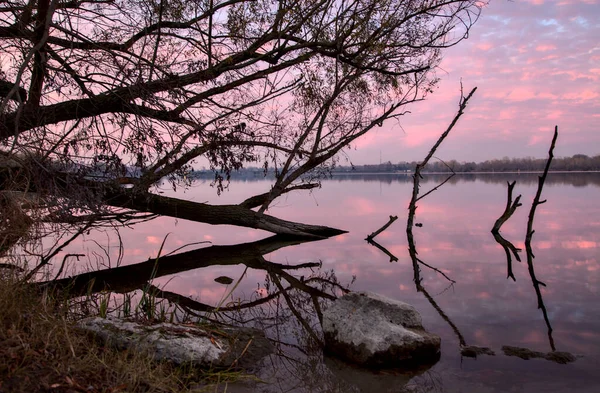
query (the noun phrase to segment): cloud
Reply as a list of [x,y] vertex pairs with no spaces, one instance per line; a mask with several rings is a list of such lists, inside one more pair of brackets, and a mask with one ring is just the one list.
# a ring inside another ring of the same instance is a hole
[[[406,109],[412,112],[400,119],[400,126],[386,124],[371,137],[358,143],[358,150],[348,153],[355,164],[376,162],[380,151],[384,157],[397,157],[394,161],[421,159],[448,124],[456,112],[461,83],[465,90],[477,85],[478,90],[462,118],[440,149],[443,158],[464,161],[479,161],[506,156],[544,156],[549,136],[537,130],[551,130],[555,124],[564,132],[557,147],[557,154],[570,155],[580,153],[591,155],[599,154],[600,138],[600,46],[597,39],[600,35],[600,24],[593,22],[600,19],[600,1],[551,1],[530,0],[515,2],[492,2],[484,8],[481,18],[471,31],[469,39],[446,51],[438,74],[440,81],[438,89],[423,102]],[[361,152],[361,146],[368,146],[368,150]]]
[[555,45],[547,44],[540,44],[534,49],[538,52],[543,52],[552,51],[557,49]]

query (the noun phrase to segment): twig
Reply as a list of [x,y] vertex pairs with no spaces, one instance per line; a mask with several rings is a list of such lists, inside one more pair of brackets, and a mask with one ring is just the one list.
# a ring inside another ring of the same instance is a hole
[[42,257],[40,262],[20,281],[25,282],[30,280],[41,268],[49,263],[52,259],[55,256],[82,234],[86,232],[94,223],[90,221],[80,228],[67,240],[57,247],[51,252],[46,256]]
[[367,242],[371,242],[375,237],[389,227],[392,223],[398,219],[398,216],[393,216],[389,215],[389,221],[379,229],[376,231],[367,236],[366,240]]
[[80,257],[85,257],[85,254],[81,254],[73,253],[75,254],[69,253],[71,254],[66,254],[63,258],[63,260],[59,269],[53,280],[56,280],[62,274],[67,258],[72,257],[76,257],[79,262],[79,260]]
[[416,201],[418,201],[430,194],[438,189],[442,186],[453,177],[457,174],[454,172],[449,176],[444,180],[444,181],[433,188],[424,194],[422,196],[418,197]]
[[[406,230],[409,247],[409,254],[413,263],[414,279],[418,286],[420,282],[420,271],[418,263],[417,253],[412,230],[414,223],[414,219],[417,207],[416,203],[419,199],[419,185],[421,177],[421,171],[426,165],[440,145],[454,127],[464,112],[469,101],[477,89],[477,87],[473,88],[468,95],[464,97],[461,83],[461,98],[459,104],[459,110],[446,130],[438,139],[425,158],[421,163],[417,164],[413,176],[413,189],[410,203],[409,204],[409,211]],[[440,187],[438,186],[426,194],[427,194]]]
[[496,221],[491,231],[493,234],[497,234],[504,223],[513,215],[517,208],[518,207],[523,205],[520,202],[521,195],[518,196],[513,203],[512,198],[512,194],[516,181],[514,181],[511,183],[507,182],[508,188],[507,204],[503,213]]
[[453,284],[457,282],[456,281],[450,278],[443,272],[439,269],[432,266],[426,263],[420,259],[418,258],[416,258],[417,262],[431,269],[440,274],[449,281]]

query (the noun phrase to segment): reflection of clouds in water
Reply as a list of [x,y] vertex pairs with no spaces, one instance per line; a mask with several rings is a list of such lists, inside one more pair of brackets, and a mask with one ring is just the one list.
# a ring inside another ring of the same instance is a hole
[[570,249],[579,249],[594,248],[598,248],[598,244],[596,241],[580,240],[576,240],[572,241],[563,241],[561,245],[563,247],[561,248]]
[[[415,230],[416,244],[420,259],[444,272],[458,282],[449,289],[447,280],[425,267],[421,267],[425,288],[460,330],[469,344],[499,348],[503,345],[526,346],[535,350],[548,351],[548,342],[545,326],[529,276],[526,262],[512,261],[516,282],[506,279],[506,257],[501,247],[488,232],[506,203],[506,182],[459,181],[450,186],[446,185],[426,198],[418,209],[416,222],[423,222],[424,226]],[[441,363],[443,368],[454,368],[458,340],[426,298],[415,290],[412,268],[408,255],[405,228],[407,197],[410,193],[410,182],[392,182],[380,191],[379,183],[358,181],[325,181],[322,189],[317,190],[318,207],[306,194],[290,194],[284,206],[270,212],[284,219],[341,227],[351,232],[335,238],[283,248],[265,256],[268,261],[285,264],[323,261],[322,271],[333,269],[343,286],[358,277],[351,289],[372,291],[413,304],[423,315],[424,323],[429,330],[442,334],[445,347]],[[557,349],[581,353],[594,360],[600,351],[600,307],[597,301],[600,279],[597,247],[600,237],[594,218],[600,216],[596,187],[592,189],[558,185],[542,196],[549,200],[537,210],[547,213],[533,224],[536,231],[533,240],[537,278],[549,285],[541,290],[552,322]],[[165,235],[170,232],[163,254],[189,243],[209,240],[214,244],[235,244],[268,237],[266,232],[223,226],[211,226],[180,220],[162,218],[122,231],[126,257],[123,264],[141,262],[155,255]],[[215,306],[231,288],[214,282],[214,278],[224,275],[237,280],[245,269],[243,265],[213,266],[155,279],[156,286]],[[267,295],[264,271],[250,269],[233,294],[233,300]],[[522,249],[528,208],[531,200],[523,198],[523,205],[502,229],[502,236]],[[364,241],[364,237],[384,224],[389,215],[400,215],[399,220],[379,236],[382,245],[400,259],[391,264],[388,257]],[[521,184],[518,179],[515,192],[532,196],[536,183]],[[526,368],[530,365],[511,358],[513,368]],[[232,191],[227,196],[227,200],[240,199]],[[77,252],[76,245],[63,252]],[[311,274],[308,268],[296,276]],[[116,249],[110,249],[111,255],[116,255]],[[184,196],[192,196],[195,188]],[[188,248],[211,246],[207,244]]]

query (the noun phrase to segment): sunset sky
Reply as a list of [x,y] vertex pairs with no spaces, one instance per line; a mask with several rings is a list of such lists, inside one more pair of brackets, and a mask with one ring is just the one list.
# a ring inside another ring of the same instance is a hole
[[422,159],[455,114],[458,106],[461,79],[466,91],[477,85],[478,89],[462,119],[436,154],[440,159],[464,161],[480,161],[505,157],[546,157],[555,124],[559,126],[559,138],[554,155],[562,157],[579,153],[591,155],[600,155],[600,0],[493,0],[484,9],[468,40],[447,51],[437,73],[440,78],[439,89],[424,102],[415,104],[407,109],[412,112],[401,120],[400,126],[390,122],[365,137],[349,155],[353,164],[385,162],[413,161]]

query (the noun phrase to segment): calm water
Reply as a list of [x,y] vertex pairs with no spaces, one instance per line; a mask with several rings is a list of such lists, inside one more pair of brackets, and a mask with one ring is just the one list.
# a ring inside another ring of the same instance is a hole
[[[268,329],[270,335],[281,342],[282,355],[267,359],[257,373],[267,384],[229,387],[229,391],[360,392],[398,391],[467,392],[600,392],[600,174],[552,174],[548,180],[542,196],[549,201],[537,208],[533,242],[535,274],[547,286],[540,289],[553,331],[552,336],[557,351],[567,351],[579,357],[571,364],[559,364],[543,359],[524,360],[504,355],[501,349],[505,344],[548,353],[552,348],[547,326],[537,301],[523,250],[521,262],[513,261],[515,281],[507,278],[507,255],[489,231],[506,204],[506,180],[516,180],[515,195],[522,194],[522,205],[503,227],[500,234],[524,250],[527,215],[537,186],[537,175],[515,175],[458,176],[419,202],[415,221],[424,225],[414,230],[419,257],[454,280],[454,284],[433,270],[421,265],[422,283],[430,297],[416,290],[405,232],[407,208],[412,186],[411,177],[392,175],[338,176],[323,182],[321,189],[289,195],[271,208],[270,213],[280,218],[341,228],[350,232],[331,239],[284,247],[264,256],[267,261],[283,264],[322,262],[322,267],[288,272],[295,277],[308,280],[312,277],[336,278],[339,284],[352,290],[368,290],[412,304],[421,312],[426,329],[442,336],[442,360],[421,375],[409,376],[390,373],[375,375],[348,368],[324,358],[318,350],[311,350],[306,332],[286,309],[286,302],[282,297],[245,314],[245,318],[258,317],[250,323]],[[165,253],[198,241],[210,241],[214,246],[256,242],[271,235],[262,231],[223,226],[215,227],[179,220],[162,218],[121,232],[125,248],[123,264],[133,264],[156,256],[163,238],[168,234]],[[210,304],[217,305],[232,288],[213,282],[217,276],[241,277],[246,267],[234,261],[163,276],[154,281],[160,288]],[[264,180],[231,182],[230,190],[217,198],[207,183],[198,182],[196,186],[176,196],[203,202],[239,203],[248,196],[268,191],[270,183]],[[229,300],[258,299],[278,290],[276,285],[262,269],[249,268]],[[375,240],[399,260],[390,263],[390,257],[364,241],[365,237],[385,223],[390,215],[398,215],[399,219]],[[291,298],[309,324],[318,332],[318,323],[309,297],[300,294]],[[467,344],[492,348],[497,356],[460,357],[460,340]],[[116,246],[116,237],[108,233],[94,239],[105,245]],[[93,254],[96,244],[89,238],[75,246]],[[422,183],[422,194],[435,185],[440,178],[429,176]],[[97,256],[87,260],[87,265],[109,264],[108,257]],[[113,247],[108,253],[114,260],[116,251]],[[285,287],[286,280],[278,276]]]

